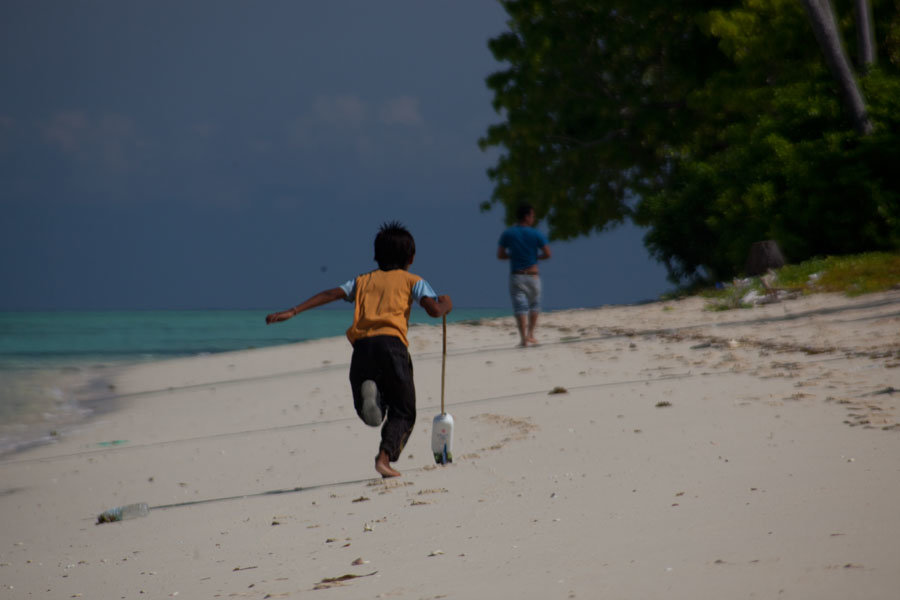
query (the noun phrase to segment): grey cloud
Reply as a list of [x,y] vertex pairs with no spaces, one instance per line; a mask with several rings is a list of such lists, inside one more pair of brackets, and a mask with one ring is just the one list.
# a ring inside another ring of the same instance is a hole
[[325,147],[345,147],[348,142],[347,133],[351,134],[350,140],[355,139],[359,131],[364,127],[368,111],[365,102],[356,95],[345,94],[341,95],[321,95],[315,98],[308,109],[304,113],[287,123],[286,130],[290,144],[301,149],[310,150]]
[[89,132],[89,128],[87,116],[79,111],[61,111],[52,116],[50,120],[43,125],[42,130],[44,139],[51,145],[67,153],[74,153],[79,151],[84,145]]
[[108,114],[92,120],[84,112],[75,110],[58,111],[40,126],[44,141],[52,147],[80,161],[88,163],[97,163],[98,167],[121,171],[128,168],[131,161],[130,154],[144,144],[138,138],[134,121],[126,116],[115,114]]
[[359,127],[365,120],[367,111],[365,103],[356,95],[336,95],[334,96],[320,96],[315,100],[313,109],[317,119],[328,125],[344,127]]
[[382,122],[389,125],[399,125],[416,126],[425,124],[419,109],[419,102],[418,98],[410,96],[400,96],[391,99],[384,103],[381,109],[379,116]]
[[218,127],[208,122],[197,122],[189,129],[192,133],[201,138],[208,138],[218,131]]

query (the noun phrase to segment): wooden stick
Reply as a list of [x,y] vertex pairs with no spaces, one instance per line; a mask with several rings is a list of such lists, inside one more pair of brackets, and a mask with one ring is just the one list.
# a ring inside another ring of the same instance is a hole
[[445,384],[446,358],[447,350],[446,319],[446,315],[443,315],[443,340],[442,363],[441,397],[441,414],[445,414],[444,392]]

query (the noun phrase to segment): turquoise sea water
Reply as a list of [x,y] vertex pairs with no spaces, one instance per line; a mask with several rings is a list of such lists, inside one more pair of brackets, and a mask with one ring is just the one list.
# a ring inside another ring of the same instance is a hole
[[[266,311],[253,310],[159,311],[108,311],[0,312],[0,454],[50,439],[60,429],[78,422],[89,414],[93,408],[75,400],[71,386],[102,378],[104,370],[118,365],[287,344],[343,335],[352,318],[351,308],[325,308],[307,312],[286,322],[267,326],[264,322]],[[509,309],[456,309],[447,317],[449,322],[508,316]],[[437,323],[416,307],[410,318],[410,323]]]

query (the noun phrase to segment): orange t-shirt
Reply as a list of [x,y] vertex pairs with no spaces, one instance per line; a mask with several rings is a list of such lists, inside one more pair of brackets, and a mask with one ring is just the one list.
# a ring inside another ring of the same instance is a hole
[[408,346],[407,333],[409,317],[414,296],[413,288],[422,278],[401,268],[388,271],[376,270],[358,276],[355,281],[355,303],[353,324],[345,333],[352,344],[358,339],[380,335],[392,335],[400,338],[403,343]]

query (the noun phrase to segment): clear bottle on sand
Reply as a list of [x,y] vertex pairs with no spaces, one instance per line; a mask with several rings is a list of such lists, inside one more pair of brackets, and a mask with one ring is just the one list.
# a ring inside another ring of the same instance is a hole
[[453,430],[454,421],[452,416],[446,412],[435,416],[433,420],[432,441],[432,450],[437,464],[446,464],[452,462]]
[[149,513],[149,507],[147,503],[135,503],[110,509],[100,514],[97,521],[98,523],[103,523],[121,521],[141,517],[146,517]]

